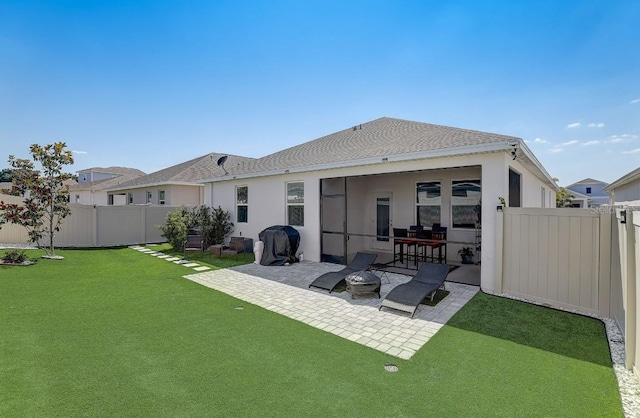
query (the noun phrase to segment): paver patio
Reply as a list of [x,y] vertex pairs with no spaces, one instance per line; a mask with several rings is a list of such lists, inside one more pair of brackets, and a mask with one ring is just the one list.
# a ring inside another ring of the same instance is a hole
[[393,287],[410,280],[409,276],[391,273],[387,275],[390,280],[382,279],[381,297],[352,299],[349,292],[331,293],[318,289],[309,289],[308,285],[317,277],[325,272],[341,270],[344,266],[334,264],[309,262],[305,261],[288,266],[265,266],[250,264],[236,267],[187,275],[187,279],[302,322],[314,327],[400,358],[408,359],[428,341],[480,288],[473,286],[447,282],[446,287],[450,293],[434,307],[421,305],[412,320],[406,313],[391,311],[378,311],[380,302]]

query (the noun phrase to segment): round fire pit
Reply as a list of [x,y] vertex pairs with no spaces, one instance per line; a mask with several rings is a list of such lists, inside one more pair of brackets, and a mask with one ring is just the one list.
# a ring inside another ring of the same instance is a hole
[[348,275],[345,279],[347,289],[351,294],[352,299],[357,295],[372,295],[377,294],[378,298],[380,298],[381,279],[372,272],[367,270],[362,270]]

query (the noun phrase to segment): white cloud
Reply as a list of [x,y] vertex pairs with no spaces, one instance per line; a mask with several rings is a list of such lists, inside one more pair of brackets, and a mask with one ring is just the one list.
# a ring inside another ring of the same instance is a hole
[[595,145],[600,143],[600,141],[596,140],[590,140],[592,141],[588,141],[582,144],[584,146],[588,146]]
[[589,122],[588,127],[593,128],[601,128],[605,126],[604,123],[590,123]]
[[640,148],[638,148],[628,151],[624,151],[621,153],[626,154],[633,154],[640,153]]
[[559,148],[554,148],[550,149],[550,152],[553,153],[558,153],[563,152],[563,149]]
[[550,142],[541,138],[535,138],[534,140],[530,141],[524,141],[527,142],[532,142],[538,144],[547,144]]
[[620,135],[616,135],[609,137],[609,138],[606,142],[612,143],[616,143],[625,142],[633,140],[637,138],[637,135],[629,134],[624,134]]
[[568,127],[566,128],[570,129],[579,128],[581,125],[581,123],[572,123],[566,126]]
[[631,101],[630,104],[633,104],[640,103],[640,99],[635,99]]
[[561,146],[568,146],[573,145],[579,143],[579,141],[577,140],[570,140],[572,141],[568,141],[561,144]]
[[87,154],[89,153],[85,151],[73,150],[72,149],[72,153],[75,154]]

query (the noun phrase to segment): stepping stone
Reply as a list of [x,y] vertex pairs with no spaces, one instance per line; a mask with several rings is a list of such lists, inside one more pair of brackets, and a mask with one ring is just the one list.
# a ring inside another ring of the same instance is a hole
[[187,262],[186,264],[182,264],[183,266],[188,267],[197,267],[200,265],[196,263],[191,263]]
[[174,261],[175,264],[179,264],[181,265],[189,263],[189,261],[187,260],[181,260],[177,261]]
[[198,271],[203,271],[210,270],[210,267],[204,266],[199,266],[201,267],[197,267],[193,268],[193,270]]
[[148,253],[152,253],[156,251],[150,249],[144,248],[139,250],[141,252]]
[[167,259],[171,257],[168,255],[161,255],[156,258],[163,259]]
[[167,258],[166,261],[169,261],[173,262],[181,259],[177,257],[169,257],[171,258]]

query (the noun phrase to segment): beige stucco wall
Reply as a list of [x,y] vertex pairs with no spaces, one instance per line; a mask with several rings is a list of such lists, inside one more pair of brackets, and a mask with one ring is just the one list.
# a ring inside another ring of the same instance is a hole
[[[301,247],[306,260],[320,261],[320,179],[325,178],[362,176],[378,174],[394,174],[377,178],[364,178],[358,187],[350,187],[348,194],[350,198],[369,203],[373,192],[384,189],[394,191],[394,224],[406,226],[415,223],[415,181],[438,178],[449,183],[442,188],[449,193],[451,180],[478,173],[482,175],[482,257],[481,272],[483,289],[491,290],[495,289],[495,259],[496,237],[495,230],[496,220],[495,209],[499,202],[498,197],[508,195],[508,172],[510,165],[522,174],[522,206],[542,207],[541,188],[544,184],[517,161],[513,161],[506,153],[489,153],[409,161],[381,163],[355,167],[330,169],[307,173],[285,173],[253,179],[231,179],[205,185],[205,204],[222,208],[231,212],[235,223],[235,186],[247,185],[249,189],[249,219],[247,223],[237,224],[234,234],[250,237],[256,240],[260,231],[268,226],[283,224],[286,220],[285,183],[289,181],[305,181],[305,227],[296,227],[301,233]],[[349,208],[352,217],[349,221],[350,228],[356,226],[366,231],[366,223],[372,220],[363,203],[359,209],[353,206]],[[454,240],[458,237],[468,240],[470,231],[452,231],[447,239]],[[450,212],[443,209],[442,226],[449,226]],[[449,195],[443,195],[443,207],[449,207]],[[426,172],[421,170],[438,170],[444,168],[457,170],[436,172]],[[453,243],[448,256],[455,256],[456,252]],[[367,248],[365,239],[359,239],[363,249]],[[351,251],[356,242],[349,241]],[[459,167],[474,167],[457,171]],[[413,170],[421,173],[409,174]],[[410,205],[408,209],[401,205]]]
[[203,186],[193,185],[162,185],[160,186],[151,186],[113,192],[109,192],[114,195],[114,204],[127,204],[127,193],[133,193],[133,205],[143,204],[147,204],[147,192],[152,192],[152,199],[150,204],[155,205],[159,205],[159,191],[165,190],[165,205],[178,206],[197,206],[203,204],[204,198]]

